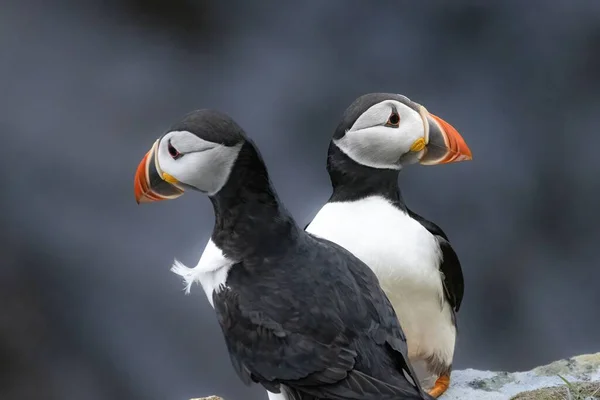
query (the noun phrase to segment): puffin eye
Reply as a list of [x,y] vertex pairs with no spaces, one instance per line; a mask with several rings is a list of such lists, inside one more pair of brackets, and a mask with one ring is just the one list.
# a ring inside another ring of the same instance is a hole
[[388,119],[387,123],[386,121],[386,126],[392,127],[396,127],[399,126],[400,118],[399,114],[395,111],[394,110]]
[[182,157],[183,155],[171,144],[171,140],[169,138],[168,145],[168,151],[170,156],[175,160],[176,160]]

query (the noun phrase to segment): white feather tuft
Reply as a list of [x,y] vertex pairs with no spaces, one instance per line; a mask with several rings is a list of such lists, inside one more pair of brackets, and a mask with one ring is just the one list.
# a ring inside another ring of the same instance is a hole
[[189,295],[192,285],[195,281],[199,281],[200,276],[203,272],[200,270],[194,268],[190,268],[186,266],[175,258],[173,265],[171,269],[172,272],[183,277],[185,285],[185,293]]
[[227,258],[220,249],[216,246],[212,240],[209,240],[201,257],[195,268],[189,268],[175,258],[171,271],[184,278],[186,295],[190,293],[191,287],[194,282],[199,282],[203,289],[212,307],[213,305],[213,292],[218,292],[227,286],[227,278],[229,270],[235,262]]

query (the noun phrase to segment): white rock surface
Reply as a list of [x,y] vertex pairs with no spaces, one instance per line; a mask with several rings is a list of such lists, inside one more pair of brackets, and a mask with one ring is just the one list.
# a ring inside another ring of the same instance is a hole
[[[451,388],[442,396],[439,400],[463,400],[467,399],[488,400],[508,400],[520,393],[533,390],[564,385],[559,375],[571,382],[600,382],[600,353],[584,355],[554,362],[548,365],[536,368],[530,371],[509,373],[503,372],[482,371],[470,369],[452,372]],[[600,400],[600,392],[595,396]],[[567,397],[557,397],[561,399]]]
[[[548,365],[535,368],[531,371],[510,373],[504,372],[482,371],[471,369],[456,371],[452,373],[451,387],[439,400],[509,400],[518,394],[544,388],[551,388],[565,385],[559,375],[571,383],[581,382],[598,383],[598,392],[592,397],[581,397],[573,396],[573,400],[595,399],[600,400],[600,353],[583,355],[564,360],[559,360]],[[556,393],[554,388],[549,390],[533,394],[519,396],[519,399],[562,400],[569,398],[561,393]],[[190,399],[192,400],[223,400],[219,397],[211,396],[204,398]]]

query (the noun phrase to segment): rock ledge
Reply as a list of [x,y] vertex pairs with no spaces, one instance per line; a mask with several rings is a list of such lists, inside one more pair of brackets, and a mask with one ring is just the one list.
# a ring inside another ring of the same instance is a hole
[[[512,373],[504,372],[482,371],[471,369],[456,371],[452,372],[452,386],[439,400],[587,400],[600,400],[600,353],[595,354],[582,355],[535,368],[529,371]],[[189,400],[224,400],[217,395]],[[565,378],[571,385],[571,398],[567,393],[567,386],[561,377]]]

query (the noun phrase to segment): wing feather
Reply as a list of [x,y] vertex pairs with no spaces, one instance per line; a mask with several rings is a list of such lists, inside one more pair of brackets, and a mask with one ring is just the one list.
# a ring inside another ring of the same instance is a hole
[[431,222],[408,209],[408,214],[422,225],[431,233],[435,236],[439,243],[442,254],[442,261],[439,268],[442,274],[445,297],[450,304],[454,312],[458,312],[464,295],[464,279],[460,262],[457,255],[453,249],[447,236],[441,228],[432,222]]

